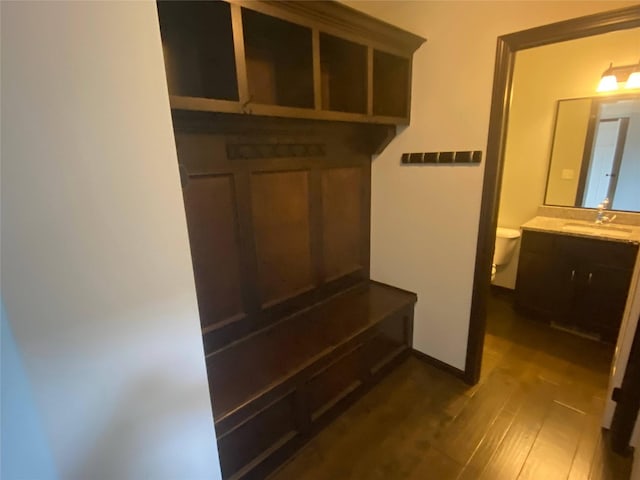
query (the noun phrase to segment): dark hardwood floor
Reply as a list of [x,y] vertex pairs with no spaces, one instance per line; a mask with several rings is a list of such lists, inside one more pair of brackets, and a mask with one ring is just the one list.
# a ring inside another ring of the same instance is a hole
[[408,360],[315,438],[293,459],[271,477],[276,480],[303,479],[396,479],[445,480],[449,479],[626,480],[630,476],[631,460],[612,453],[606,445],[607,439],[599,425],[602,414],[613,347],[575,336],[520,317],[513,310],[508,297],[495,294],[491,296],[481,382],[472,389],[457,379],[414,358]]

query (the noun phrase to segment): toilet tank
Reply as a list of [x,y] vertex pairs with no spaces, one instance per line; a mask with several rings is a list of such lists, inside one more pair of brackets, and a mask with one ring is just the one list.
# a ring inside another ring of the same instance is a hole
[[515,249],[515,247],[521,235],[520,231],[515,229],[500,227],[498,227],[496,231],[496,239],[493,260],[493,264],[498,265],[505,265],[510,261]]

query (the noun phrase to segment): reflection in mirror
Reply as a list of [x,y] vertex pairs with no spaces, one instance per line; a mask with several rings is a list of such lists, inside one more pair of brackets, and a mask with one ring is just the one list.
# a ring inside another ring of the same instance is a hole
[[555,131],[546,188],[545,204],[550,205],[595,208],[607,197],[611,209],[626,211],[640,211],[640,95],[571,99],[558,101]]

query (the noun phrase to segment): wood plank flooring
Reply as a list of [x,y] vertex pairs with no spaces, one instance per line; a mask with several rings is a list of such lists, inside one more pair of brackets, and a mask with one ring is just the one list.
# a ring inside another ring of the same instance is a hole
[[298,455],[272,476],[273,480],[383,479],[448,480],[555,480],[627,480],[630,474],[631,459],[618,456],[607,447],[607,437],[600,426],[613,347],[574,336],[518,316],[513,310],[508,297],[494,293],[490,300],[481,382],[473,387],[415,358],[408,360],[303,448]]

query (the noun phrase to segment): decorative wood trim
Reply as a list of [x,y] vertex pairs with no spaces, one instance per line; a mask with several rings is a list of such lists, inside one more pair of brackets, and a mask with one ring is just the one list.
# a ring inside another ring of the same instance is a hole
[[544,45],[620,30],[640,27],[640,5],[564,21],[530,29],[499,37],[497,43],[496,59],[485,167],[477,243],[474,280],[464,378],[467,383],[474,384],[479,382],[486,323],[486,304],[489,291],[491,265],[494,246],[504,158],[504,151],[512,85],[513,68],[517,51]]
[[247,319],[247,315],[245,312],[241,312],[230,317],[217,322],[200,329],[203,336],[216,331],[236,322],[243,321]]
[[213,99],[171,95],[170,102],[172,110],[218,113],[233,113],[237,114],[248,113],[258,116],[290,118],[361,123],[367,123],[387,125],[408,125],[410,120],[406,117],[398,117],[377,115],[373,116],[363,113],[358,113],[311,109],[303,108],[251,103],[245,107],[241,102]]
[[369,139],[370,137],[370,147],[369,147],[373,154],[380,154],[390,143],[395,137],[396,133],[396,127],[392,125],[378,125],[377,128],[370,130]]
[[398,117],[390,116],[374,115],[371,119],[371,123],[390,125],[409,125],[409,117]]
[[408,55],[412,53],[427,40],[418,35],[406,31],[337,2],[317,1],[255,0],[226,0],[230,3],[251,9],[311,28],[319,27],[321,31],[363,44],[370,44],[374,42],[375,48],[391,53]]
[[211,112],[234,113],[242,113],[242,107],[240,102],[199,97],[195,97],[172,95],[170,97],[170,105],[172,109],[181,110]]
[[282,106],[278,105],[255,104],[251,104],[251,113],[257,115],[319,120],[327,120],[351,122],[356,122],[371,123],[373,119],[365,114],[354,113],[323,110],[318,110],[303,108]]
[[227,142],[227,159],[260,159],[301,157],[321,157],[326,155],[326,146],[322,143],[296,143],[284,142],[280,143],[270,142],[257,143],[253,142]]

